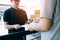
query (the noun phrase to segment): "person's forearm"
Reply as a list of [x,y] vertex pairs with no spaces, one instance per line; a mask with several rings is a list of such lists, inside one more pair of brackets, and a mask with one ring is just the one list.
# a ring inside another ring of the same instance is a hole
[[17,29],[21,27],[19,27],[20,25],[19,24],[11,25],[8,24],[8,22],[4,22],[4,25],[6,29]]
[[44,31],[48,31],[50,29],[51,23],[51,19],[47,18],[40,18],[40,21],[38,23],[34,22],[30,23],[32,24],[27,24],[20,27],[25,27],[25,29],[32,31],[41,31],[39,32]]
[[51,20],[46,18],[42,18],[44,19],[40,19],[39,23],[33,23],[29,25],[28,30],[32,31],[36,30],[34,31],[48,31],[50,28],[51,24]]
[[14,25],[5,25],[5,28],[8,29],[14,29],[15,28]]

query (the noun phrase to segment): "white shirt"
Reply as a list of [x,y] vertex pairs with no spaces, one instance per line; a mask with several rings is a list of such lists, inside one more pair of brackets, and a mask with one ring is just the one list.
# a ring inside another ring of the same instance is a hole
[[[54,21],[52,23],[51,29],[48,31],[47,32],[41,32],[41,40],[60,40],[60,0],[43,0],[42,7],[41,9],[40,17],[45,17],[45,18],[48,18]],[[54,13],[54,17],[53,17],[53,13]],[[55,7],[56,7],[56,8]],[[55,8],[55,9],[54,8]],[[55,10],[55,11],[54,11]]]

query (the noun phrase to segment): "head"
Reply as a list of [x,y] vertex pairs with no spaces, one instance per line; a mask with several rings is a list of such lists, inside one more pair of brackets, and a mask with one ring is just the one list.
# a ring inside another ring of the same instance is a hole
[[11,0],[12,6],[16,8],[18,8],[20,1],[21,0]]

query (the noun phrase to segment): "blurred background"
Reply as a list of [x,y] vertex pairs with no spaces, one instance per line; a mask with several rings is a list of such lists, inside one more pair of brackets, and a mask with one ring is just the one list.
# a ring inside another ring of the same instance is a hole
[[[42,0],[21,0],[19,7],[20,8],[26,11],[28,18],[29,20],[29,18],[36,19],[34,18],[39,18],[41,8],[42,2]],[[8,30],[4,28],[3,17],[3,15],[4,11],[10,7],[11,7],[11,3],[10,0],[0,0],[0,36],[8,34]]]

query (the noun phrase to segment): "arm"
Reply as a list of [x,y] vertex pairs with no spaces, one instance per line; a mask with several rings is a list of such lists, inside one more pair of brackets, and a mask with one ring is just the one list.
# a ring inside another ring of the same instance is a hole
[[35,25],[31,24],[33,25],[29,25],[31,26],[27,28],[31,31],[35,30],[38,31],[48,31],[50,29],[51,25],[51,20],[47,18],[41,18],[39,22],[40,23],[38,23]]
[[53,12],[55,5],[55,1],[53,0],[48,1],[50,0],[44,0],[44,3],[43,3],[40,15],[40,19],[39,24],[38,22],[35,26],[31,25],[31,26],[27,28],[31,31],[35,30],[38,31],[48,31],[49,30],[51,26],[51,22],[53,14]]
[[8,25],[8,22],[4,22],[4,25],[6,29],[14,29],[14,25]]
[[20,27],[20,25],[16,24],[18,25],[8,25],[8,22],[4,22],[4,25],[6,29],[19,29]]

